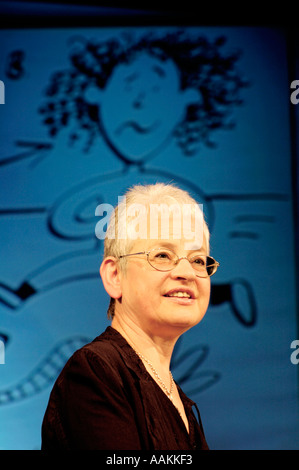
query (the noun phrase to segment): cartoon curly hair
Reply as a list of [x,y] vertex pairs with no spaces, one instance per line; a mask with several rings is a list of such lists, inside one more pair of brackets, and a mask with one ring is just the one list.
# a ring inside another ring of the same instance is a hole
[[85,152],[90,149],[100,129],[98,105],[90,104],[84,96],[85,90],[93,84],[103,90],[115,67],[120,64],[132,62],[138,53],[145,52],[163,61],[171,58],[176,65],[180,74],[181,89],[196,88],[202,97],[201,101],[190,104],[185,111],[185,115],[174,131],[174,137],[186,156],[194,155],[200,142],[207,146],[215,146],[209,135],[218,129],[231,129],[235,124],[229,120],[233,106],[241,105],[240,90],[249,83],[239,75],[236,66],[241,51],[224,55],[221,50],[226,41],[225,37],[218,37],[213,42],[202,36],[188,34],[184,31],[157,34],[149,32],[136,40],[130,32],[111,39],[100,41],[80,37],[72,38],[72,50],[70,54],[70,65],[68,69],[56,72],[51,78],[50,83],[46,90],[47,101],[39,110],[44,117],[43,122],[48,127],[50,136],[54,137],[63,127],[69,126],[72,118],[76,124],[70,134],[71,143],[79,138],[82,131],[87,133]]

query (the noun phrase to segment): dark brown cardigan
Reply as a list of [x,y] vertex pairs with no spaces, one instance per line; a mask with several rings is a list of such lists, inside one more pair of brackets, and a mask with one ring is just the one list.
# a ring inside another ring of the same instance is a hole
[[[90,343],[74,353],[65,366],[53,387],[42,425],[42,450],[191,450],[208,449],[196,404],[186,396],[178,386],[189,423],[189,435],[176,408],[146,370],[142,362],[124,338],[116,330],[109,326],[106,331]],[[192,409],[193,405],[197,409],[198,421]]]

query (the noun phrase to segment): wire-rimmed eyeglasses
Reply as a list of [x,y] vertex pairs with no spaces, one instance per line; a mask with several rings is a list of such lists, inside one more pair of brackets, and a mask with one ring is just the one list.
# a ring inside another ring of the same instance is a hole
[[185,259],[189,261],[195,272],[196,276],[203,278],[209,277],[213,275],[217,271],[219,264],[215,259],[210,256],[200,254],[196,254],[185,257],[178,257],[178,255],[171,250],[163,248],[151,249],[153,250],[134,253],[127,254],[119,256],[121,258],[132,256],[143,255],[147,255],[147,260],[150,265],[156,270],[165,272],[170,271],[178,264],[180,260]]

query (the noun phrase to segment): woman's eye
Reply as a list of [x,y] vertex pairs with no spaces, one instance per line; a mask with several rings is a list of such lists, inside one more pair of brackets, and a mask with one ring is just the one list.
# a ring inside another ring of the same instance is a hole
[[156,258],[165,259],[169,259],[170,257],[170,255],[169,254],[164,252],[159,252],[161,253],[157,253],[155,256]]

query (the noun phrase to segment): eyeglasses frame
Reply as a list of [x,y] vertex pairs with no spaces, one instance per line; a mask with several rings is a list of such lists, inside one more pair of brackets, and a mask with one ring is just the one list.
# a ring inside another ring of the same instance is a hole
[[[119,259],[131,256],[146,254],[147,256],[147,260],[150,266],[151,266],[156,270],[162,272],[168,272],[172,271],[179,262],[180,260],[185,259],[187,260],[191,263],[190,259],[187,257],[179,257],[176,253],[171,250],[167,248],[154,248],[153,250],[140,252],[127,254],[119,256]],[[159,269],[152,265],[149,260],[149,255],[152,251],[156,250],[160,250],[158,249],[164,249],[173,253],[174,253],[177,258],[177,259],[174,266],[170,269]],[[207,278],[213,276],[216,272],[221,263],[218,262],[212,257],[208,255],[203,255],[210,259],[214,261],[214,263],[209,267],[214,267],[216,268],[214,272],[210,275],[208,273],[206,269],[207,275],[208,276],[202,276],[198,275],[196,270],[194,268],[195,275],[198,277],[203,278]]]

